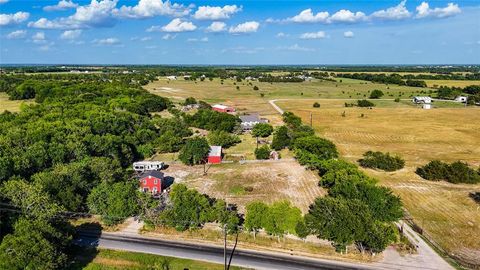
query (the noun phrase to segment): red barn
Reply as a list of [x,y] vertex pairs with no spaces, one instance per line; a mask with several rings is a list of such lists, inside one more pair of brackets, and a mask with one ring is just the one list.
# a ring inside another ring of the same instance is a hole
[[222,159],[222,147],[220,146],[210,146],[210,151],[208,155],[208,163],[215,164],[221,163]]
[[164,179],[164,175],[162,172],[156,171],[145,171],[139,176],[140,190],[144,192],[151,192],[153,196],[154,195],[160,194],[162,191],[162,184]]
[[212,110],[219,111],[217,112],[231,113],[235,112],[235,109],[232,107],[227,106],[219,104],[216,104],[212,106]]

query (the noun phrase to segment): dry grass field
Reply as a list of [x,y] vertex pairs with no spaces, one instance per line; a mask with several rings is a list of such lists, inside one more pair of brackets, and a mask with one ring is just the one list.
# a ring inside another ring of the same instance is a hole
[[[391,187],[396,194],[400,195],[405,206],[416,222],[426,230],[441,246],[452,254],[480,263],[480,206],[468,197],[469,192],[480,191],[480,185],[451,184],[446,182],[430,182],[422,179],[414,173],[415,169],[431,160],[436,159],[450,162],[462,160],[476,167],[480,166],[480,108],[446,108],[427,110],[408,107],[367,109],[363,108],[344,108],[341,101],[321,100],[322,107],[314,110],[311,105],[314,101],[278,101],[277,105],[286,110],[290,110],[301,116],[305,122],[309,122],[310,112],[313,112],[313,125],[318,133],[336,143],[343,157],[353,162],[359,159],[365,151],[372,150],[398,154],[406,160],[406,167],[399,171],[390,173],[366,169],[367,173],[379,179],[381,184]],[[345,118],[341,115],[345,111]]]
[[471,85],[480,85],[480,81],[478,80],[425,80],[425,83],[426,81],[428,87],[437,87],[441,86],[456,87],[463,87],[461,88]]
[[21,104],[26,103],[24,104],[29,104],[33,103],[33,101],[27,100],[10,100],[9,101],[8,96],[6,93],[0,92],[0,113],[1,113],[7,110],[11,112],[19,112]]
[[237,163],[213,165],[208,169],[207,175],[203,175],[203,166],[189,166],[173,164],[165,171],[166,176],[171,176],[175,178],[174,183],[183,183],[191,187],[195,187],[199,192],[204,193],[217,198],[226,199],[228,203],[236,203],[242,213],[247,203],[255,200],[259,200],[267,203],[271,203],[280,200],[288,200],[301,209],[305,213],[314,199],[325,194],[325,190],[318,186],[318,176],[311,171],[306,170],[295,161],[289,161],[246,163],[242,165]]

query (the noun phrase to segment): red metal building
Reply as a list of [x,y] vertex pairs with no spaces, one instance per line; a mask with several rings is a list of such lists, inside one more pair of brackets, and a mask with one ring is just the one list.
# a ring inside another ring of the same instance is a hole
[[229,106],[218,104],[216,104],[212,106],[212,110],[219,111],[217,112],[231,113],[235,112],[235,109],[233,107],[229,107]]
[[139,182],[141,191],[145,192],[149,192],[153,195],[161,194],[163,186],[164,175],[162,172],[158,171],[144,171],[139,177]]
[[221,163],[222,159],[222,147],[220,146],[210,146],[210,151],[208,155],[208,163],[215,164]]

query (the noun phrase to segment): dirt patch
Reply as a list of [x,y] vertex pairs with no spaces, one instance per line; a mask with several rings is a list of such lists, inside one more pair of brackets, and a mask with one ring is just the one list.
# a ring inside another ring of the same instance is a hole
[[92,261],[95,263],[107,266],[122,267],[133,267],[140,266],[140,264],[138,263],[122,259],[116,258],[112,258],[98,257],[98,256]]

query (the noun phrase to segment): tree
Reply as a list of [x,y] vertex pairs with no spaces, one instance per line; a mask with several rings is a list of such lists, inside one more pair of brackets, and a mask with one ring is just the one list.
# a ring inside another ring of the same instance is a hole
[[398,170],[403,168],[405,164],[404,160],[398,156],[393,156],[388,153],[376,152],[370,151],[364,152],[363,158],[359,160],[359,164],[363,167],[368,168],[375,168],[380,169],[386,171],[393,171]]
[[241,142],[240,136],[234,135],[224,131],[218,130],[219,131],[214,131],[210,132],[207,136],[208,142],[209,140],[210,145],[214,145],[221,146],[224,148],[227,148]]
[[198,137],[189,138],[181,149],[179,154],[179,158],[184,164],[191,165],[199,164],[204,162],[209,152],[210,148],[206,139],[202,137]]
[[301,118],[292,113],[287,111],[282,114],[282,118],[284,123],[291,129],[295,129],[302,125],[302,121]]
[[375,107],[375,104],[367,100],[357,100],[357,106],[360,107]]
[[197,102],[195,98],[193,97],[189,97],[184,101],[183,105],[187,106],[188,105],[192,105],[197,104]]
[[259,123],[255,125],[252,130],[252,135],[257,138],[260,137],[264,138],[269,136],[271,135],[273,131],[273,127],[269,124],[265,123]]
[[261,159],[266,160],[264,159],[269,159],[271,150],[270,149],[268,146],[269,145],[264,145],[256,149],[255,150],[255,155],[256,159]]
[[253,231],[254,235],[254,239],[256,237],[256,233],[262,228],[263,228],[264,220],[264,216],[267,211],[268,211],[268,207],[265,203],[261,202],[252,202],[246,205],[246,214],[244,226],[249,231]]
[[295,229],[296,235],[302,239],[304,239],[311,233],[306,225],[304,220],[302,220],[296,223]]
[[253,89],[254,90],[256,91],[260,89],[259,88],[258,86],[254,86]]
[[295,233],[295,228],[298,222],[302,220],[301,211],[296,207],[291,206],[290,201],[278,201],[269,206],[268,210],[265,214],[263,221],[263,226],[267,233],[278,236],[281,236],[286,233]]
[[428,163],[424,166],[416,169],[416,173],[423,178],[427,180],[433,180],[438,181],[444,179],[447,174],[448,166],[449,165],[438,160],[433,160]]
[[127,183],[120,182],[118,183],[110,184],[103,182],[93,189],[88,197],[88,206],[92,214],[98,214],[102,216],[102,220],[108,225],[112,225],[120,223],[128,217],[135,215],[138,212],[137,193],[136,183],[131,182]]
[[314,102],[313,107],[316,108],[320,108],[320,103],[316,102]]
[[290,140],[291,140],[288,134],[288,128],[285,126],[281,126],[277,128],[273,134],[273,137],[271,146],[273,149],[278,151],[285,148],[286,147],[290,146]]
[[384,94],[381,90],[376,89],[374,90],[370,93],[370,98],[373,99],[377,99],[381,98]]
[[306,136],[308,137],[303,137],[296,139],[293,146],[296,152],[306,151],[307,152],[317,156],[323,159],[329,159],[338,157],[338,153],[335,145],[330,141],[326,139],[315,136]]

